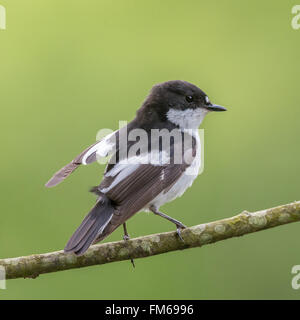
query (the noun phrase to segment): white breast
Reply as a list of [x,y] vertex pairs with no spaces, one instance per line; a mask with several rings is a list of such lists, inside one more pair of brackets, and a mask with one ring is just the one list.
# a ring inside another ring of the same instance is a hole
[[197,150],[196,155],[191,165],[187,168],[183,174],[172,187],[171,189],[164,193],[164,192],[160,193],[148,206],[149,207],[152,205],[158,208],[164,204],[173,200],[178,197],[182,196],[186,189],[190,187],[196,178],[199,173],[199,170],[201,166],[201,145],[199,136],[198,131],[194,131],[194,136],[196,139],[197,146],[196,149]]

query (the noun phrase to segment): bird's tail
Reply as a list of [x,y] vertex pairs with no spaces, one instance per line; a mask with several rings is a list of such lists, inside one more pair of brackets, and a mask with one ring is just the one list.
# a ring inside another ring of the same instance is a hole
[[102,194],[99,198],[96,204],[84,219],[81,224],[72,236],[64,249],[65,252],[73,252],[77,255],[82,255],[96,239],[101,235],[113,216],[114,210],[110,200],[106,196]]

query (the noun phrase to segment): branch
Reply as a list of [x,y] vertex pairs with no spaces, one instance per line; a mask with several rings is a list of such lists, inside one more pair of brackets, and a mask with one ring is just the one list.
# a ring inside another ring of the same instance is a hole
[[22,278],[30,277],[35,278],[40,274],[109,263],[124,260],[141,258],[160,254],[172,251],[201,246],[230,238],[236,237],[282,225],[293,222],[300,221],[300,201],[252,213],[245,211],[238,215],[233,217],[204,224],[198,225],[182,230],[182,235],[184,242],[180,240],[175,232],[169,232],[151,235],[137,238],[127,241],[122,241],[93,245],[84,255],[79,257],[71,253],[66,254],[62,251],[58,251],[44,254],[38,254],[16,258],[0,259],[0,266],[5,267],[7,279]]

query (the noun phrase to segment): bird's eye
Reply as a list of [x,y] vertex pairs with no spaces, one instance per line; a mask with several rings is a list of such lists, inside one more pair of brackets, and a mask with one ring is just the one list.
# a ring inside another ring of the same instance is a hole
[[193,96],[186,96],[186,101],[188,102],[192,102],[193,100]]

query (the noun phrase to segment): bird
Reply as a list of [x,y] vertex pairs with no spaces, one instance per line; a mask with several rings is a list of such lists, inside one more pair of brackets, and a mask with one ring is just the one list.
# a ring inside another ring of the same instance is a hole
[[[192,184],[199,172],[201,164],[201,146],[198,129],[204,118],[210,112],[227,111],[225,107],[211,103],[206,93],[194,84],[181,80],[173,80],[155,84],[138,110],[134,119],[122,128],[109,134],[86,149],[53,176],[45,185],[49,188],[58,185],[80,166],[90,164],[104,157],[110,156],[104,172],[103,180],[98,185],[89,190],[97,195],[96,203],[70,238],[63,250],[67,253],[73,253],[79,256],[84,254],[91,245],[101,241],[122,225],[124,230],[124,240],[130,240],[126,225],[127,220],[139,211],[147,211],[170,221],[176,226],[178,236],[182,241],[181,230],[187,227],[183,223],[160,211],[160,207],[182,195]],[[135,140],[131,136],[140,138]]]

